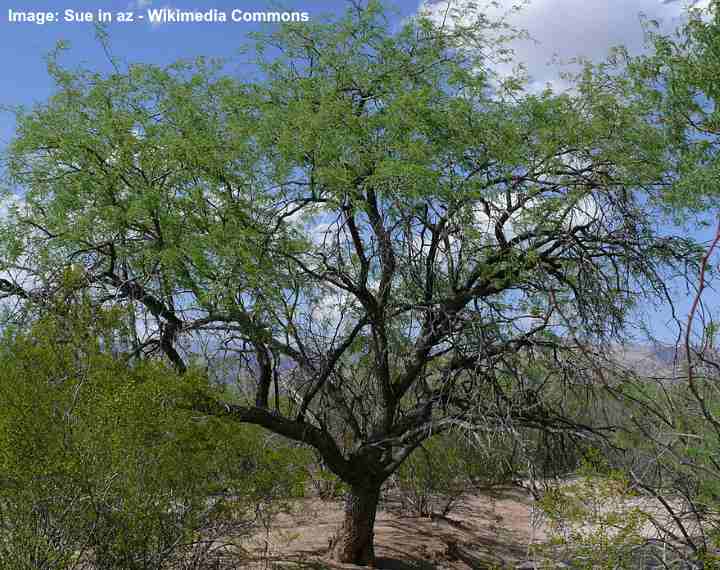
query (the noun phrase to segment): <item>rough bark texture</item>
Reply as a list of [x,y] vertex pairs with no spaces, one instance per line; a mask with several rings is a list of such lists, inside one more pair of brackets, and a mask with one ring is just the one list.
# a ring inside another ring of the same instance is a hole
[[346,497],[344,523],[334,538],[332,550],[332,556],[336,561],[363,565],[372,565],[374,561],[374,526],[380,491],[380,487],[363,487],[353,486]]

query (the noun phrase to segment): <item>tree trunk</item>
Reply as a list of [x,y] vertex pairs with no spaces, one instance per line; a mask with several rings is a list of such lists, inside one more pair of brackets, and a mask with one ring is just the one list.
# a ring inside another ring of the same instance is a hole
[[332,557],[336,561],[361,565],[372,565],[374,561],[374,525],[380,493],[380,486],[363,487],[359,486],[352,486],[345,500],[345,515],[343,524],[335,536],[332,547]]

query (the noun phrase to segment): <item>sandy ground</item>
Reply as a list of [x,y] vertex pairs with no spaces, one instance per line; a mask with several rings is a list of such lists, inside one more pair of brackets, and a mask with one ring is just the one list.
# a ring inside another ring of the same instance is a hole
[[[528,547],[532,542],[546,539],[543,528],[534,528],[532,502],[526,491],[518,488],[502,488],[478,494],[469,494],[463,498],[447,517],[420,517],[400,513],[391,499],[385,502],[377,517],[375,531],[376,567],[397,570],[444,568],[458,570],[496,566],[511,568],[528,559]],[[291,512],[278,514],[273,521],[270,532],[257,532],[242,542],[242,548],[257,560],[312,562],[331,565],[322,557],[328,547],[330,539],[342,521],[342,504],[338,501],[324,501],[314,498],[300,500],[291,505]],[[332,565],[349,569],[352,565]]]
[[[551,554],[547,548],[549,532],[529,492],[519,486],[469,492],[458,501],[447,517],[419,517],[400,510],[398,501],[391,496],[383,502],[377,516],[375,528],[376,567],[391,570],[455,570],[563,568],[563,563],[556,561],[547,566],[533,564],[532,545],[545,545],[545,554]],[[275,514],[264,529],[262,525],[256,525],[251,533],[242,533],[231,540],[232,545],[223,549],[228,556],[212,569],[247,568],[311,568],[318,570],[329,568],[348,570],[356,567],[334,563],[324,557],[332,536],[342,522],[343,508],[341,501],[324,500],[316,497],[290,501],[285,511]],[[607,509],[616,513],[639,507],[665,526],[667,516],[653,499],[627,497],[616,504],[611,501],[598,503],[601,511]],[[646,538],[658,538],[658,528],[646,523],[639,532]],[[576,526],[569,530],[592,533],[591,527]],[[656,568],[653,564],[642,563],[638,568]],[[552,558],[563,557],[560,551],[555,551]]]

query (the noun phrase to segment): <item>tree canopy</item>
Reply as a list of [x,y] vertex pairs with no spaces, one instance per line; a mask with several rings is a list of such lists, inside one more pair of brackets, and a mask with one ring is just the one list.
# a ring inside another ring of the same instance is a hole
[[666,160],[674,136],[646,120],[647,100],[623,96],[631,84],[611,81],[589,67],[566,93],[527,92],[519,79],[500,81],[491,70],[493,24],[483,19],[446,30],[418,17],[392,32],[377,2],[328,23],[290,24],[257,38],[257,73],[238,78],[208,60],[162,67],[137,63],[107,74],[69,70],[50,59],[57,92],[45,103],[18,115],[18,133],[9,150],[9,174],[21,197],[2,224],[0,291],[18,300],[15,317],[48,303],[67,269],[72,268],[96,304],[125,306],[132,324],[125,348],[140,358],[161,353],[181,372],[207,348],[232,355],[255,390],[251,399],[229,400],[210,392],[199,393],[193,406],[201,412],[256,424],[317,449],[333,472],[350,486],[346,520],[334,547],[340,560],[365,563],[373,559],[373,525],[380,486],[426,437],[456,427],[499,431],[524,427],[587,436],[613,427],[580,422],[581,410],[569,409],[555,385],[588,387],[598,380],[582,362],[622,333],[629,314],[640,300],[665,296],[665,271],[697,253],[690,239],[662,236],[658,222],[663,213],[657,199],[675,182]]

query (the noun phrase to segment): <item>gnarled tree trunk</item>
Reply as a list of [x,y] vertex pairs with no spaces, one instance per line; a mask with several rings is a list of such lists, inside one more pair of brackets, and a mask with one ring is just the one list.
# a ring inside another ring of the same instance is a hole
[[374,564],[374,525],[380,493],[380,485],[359,486],[354,484],[346,496],[344,522],[334,538],[331,555],[335,561],[365,565]]

